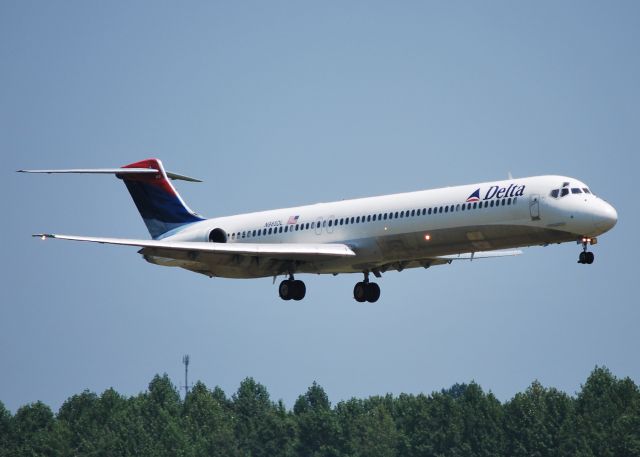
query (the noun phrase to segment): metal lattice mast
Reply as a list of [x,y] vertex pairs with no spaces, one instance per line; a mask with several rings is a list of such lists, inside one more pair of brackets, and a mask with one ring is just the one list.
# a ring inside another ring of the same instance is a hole
[[188,367],[190,362],[190,358],[188,354],[184,355],[182,361],[185,367],[185,380],[184,384],[185,394],[185,400],[188,393],[189,386],[188,381]]

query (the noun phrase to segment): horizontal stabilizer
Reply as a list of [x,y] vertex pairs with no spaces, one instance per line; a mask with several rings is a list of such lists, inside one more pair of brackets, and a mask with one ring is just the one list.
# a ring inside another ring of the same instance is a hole
[[[106,174],[125,175],[156,174],[160,171],[152,168],[105,168],[101,169],[54,169],[32,170],[17,170],[17,172],[26,173],[61,174]],[[166,171],[167,177],[174,180],[180,180],[192,182],[202,182],[201,180],[187,176],[171,172]]]

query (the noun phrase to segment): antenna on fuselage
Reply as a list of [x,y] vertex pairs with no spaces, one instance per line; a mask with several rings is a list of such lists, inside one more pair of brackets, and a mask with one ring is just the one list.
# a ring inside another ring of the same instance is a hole
[[509,171],[508,174],[508,179],[511,180],[513,179],[512,173]]

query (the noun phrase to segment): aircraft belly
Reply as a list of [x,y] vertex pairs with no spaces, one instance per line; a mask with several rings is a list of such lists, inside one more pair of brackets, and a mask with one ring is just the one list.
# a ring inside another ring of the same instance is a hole
[[[166,266],[176,266],[211,276],[231,278],[253,278],[283,275],[289,272],[322,274],[329,273],[350,273],[376,269],[381,266],[396,265],[395,269],[429,266],[425,259],[462,253],[495,250],[570,241],[576,239],[576,234],[547,228],[515,225],[483,225],[441,229],[350,240],[343,242],[356,252],[356,257],[345,257],[308,260],[290,260],[242,255],[212,254],[204,252],[190,252],[172,253],[173,258],[162,257],[162,253],[143,250],[144,257],[149,262]],[[429,234],[429,240],[425,239],[425,234]]]

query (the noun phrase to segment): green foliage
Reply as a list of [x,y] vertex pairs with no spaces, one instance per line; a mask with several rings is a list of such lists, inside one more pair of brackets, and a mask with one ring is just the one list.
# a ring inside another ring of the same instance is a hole
[[524,393],[519,393],[509,402],[504,405],[504,428],[506,436],[506,454],[515,457],[523,456],[542,457],[548,457],[557,455],[561,440],[560,433],[565,423],[572,413],[572,401],[567,395],[554,389],[544,388],[538,381],[534,381]]
[[270,400],[268,392],[264,386],[256,382],[251,378],[247,378],[241,383],[237,392],[233,397],[233,410],[235,414],[235,424],[236,438],[242,455],[246,455],[258,457],[265,456],[285,456],[291,454],[292,441],[294,437],[294,425],[282,404],[275,404]]
[[0,457],[8,457],[11,453],[10,445],[12,444],[11,427],[11,422],[12,418],[10,412],[5,408],[4,404],[0,400]]
[[99,395],[86,391],[68,398],[55,416],[49,407],[40,402],[22,406],[13,417],[0,401],[0,456],[182,456],[187,457],[302,456],[392,457],[397,456],[527,456],[540,457],[563,456],[640,456],[640,390],[630,378],[618,379],[607,369],[596,367],[575,398],[535,381],[524,391],[503,404],[475,383],[455,385],[448,389],[429,394],[389,396],[341,401],[333,408],[324,389],[314,382],[289,411],[281,401],[273,403],[266,388],[251,378],[244,379],[231,399],[218,387],[211,390],[198,381],[183,401],[167,375],[155,376],[149,384],[147,391],[132,397],[123,397],[111,388]]
[[298,455],[310,456],[331,456],[338,455],[335,442],[338,432],[338,424],[334,413],[331,409],[330,403],[324,390],[315,381],[308,389],[306,394],[300,396],[295,403],[294,412],[298,429],[298,438],[297,449]]

